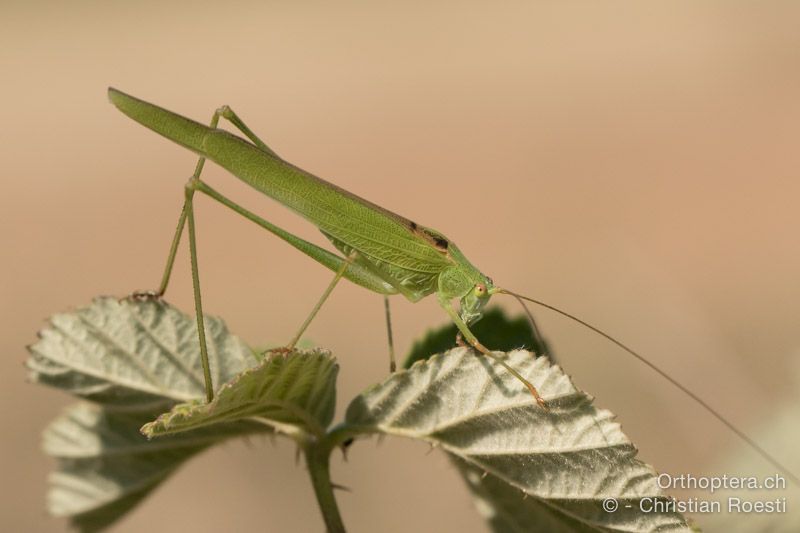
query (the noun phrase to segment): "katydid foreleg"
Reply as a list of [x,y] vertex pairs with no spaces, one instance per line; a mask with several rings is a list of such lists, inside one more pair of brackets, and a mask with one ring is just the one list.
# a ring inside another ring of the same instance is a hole
[[517,371],[510,366],[500,357],[496,355],[483,345],[470,330],[466,323],[455,309],[451,301],[445,296],[438,294],[438,299],[441,306],[444,309],[465,339],[469,344],[482,354],[491,358],[501,365],[527,388],[540,406],[547,409],[546,403],[540,395],[535,387]]

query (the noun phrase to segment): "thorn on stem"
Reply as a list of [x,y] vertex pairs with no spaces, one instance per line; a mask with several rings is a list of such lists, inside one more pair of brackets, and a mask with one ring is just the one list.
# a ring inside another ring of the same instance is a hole
[[344,441],[339,447],[342,453],[343,458],[346,463],[348,459],[348,451],[351,445],[354,443],[355,439],[351,437]]
[[352,493],[352,489],[346,486],[331,482],[331,486],[333,489],[340,490],[346,492]]

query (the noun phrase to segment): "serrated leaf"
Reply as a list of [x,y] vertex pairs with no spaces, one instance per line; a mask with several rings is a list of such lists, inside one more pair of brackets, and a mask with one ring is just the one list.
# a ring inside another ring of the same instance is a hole
[[[507,362],[533,383],[548,403],[549,411],[539,408],[525,388],[497,363],[464,348],[458,348],[416,364],[407,371],[398,373],[356,398],[347,409],[346,424],[354,432],[379,433],[409,437],[426,441],[450,454],[458,464],[465,463],[467,480],[473,472],[487,472],[487,485],[479,493],[495,512],[505,515],[513,507],[515,525],[549,532],[557,522],[563,530],[624,531],[690,531],[683,517],[676,513],[634,513],[642,497],[662,497],[653,469],[635,458],[636,449],[623,433],[609,411],[595,408],[590,397],[577,390],[560,368],[526,351],[507,353]],[[618,498],[622,509],[614,513],[605,512],[601,505],[605,498]],[[534,501],[510,507],[506,503],[513,491]]]
[[212,402],[194,401],[180,404],[142,428],[142,432],[149,437],[165,435],[221,423],[255,418],[273,428],[288,434],[309,433],[322,437],[333,416],[335,405],[335,385],[338,368],[334,359],[327,351],[294,351],[286,355],[275,353],[268,354],[260,364],[243,372],[222,387]]
[[[112,523],[133,507],[186,460],[206,448],[227,438],[270,431],[264,424],[243,421],[188,433],[151,443],[138,431],[141,426],[180,400],[204,395],[195,319],[162,302],[117,300],[113,298],[98,298],[88,307],[54,316],[30,350],[28,365],[33,381],[59,388],[93,402],[76,404],[49,425],[44,434],[44,450],[57,459],[57,471],[50,476],[48,507],[53,515],[69,517],[73,525],[82,531],[96,531]],[[250,349],[228,332],[223,322],[213,317],[205,317],[215,383],[226,380],[256,361]]]
[[[147,405],[165,400],[182,401],[204,396],[204,384],[195,319],[162,301],[135,301],[103,297],[94,300],[90,306],[72,312],[53,315],[48,326],[38,334],[40,339],[29,348],[31,355],[27,363],[33,381],[53,386],[108,406],[119,405],[128,408],[139,405]],[[229,333],[221,319],[209,316],[206,320],[206,330],[213,381],[217,387],[257,361],[252,352],[240,339]]]
[[[547,345],[540,346],[537,342],[530,322],[526,316],[518,316],[512,319],[500,307],[493,307],[486,311],[480,321],[469,327],[484,345],[498,351],[512,351],[516,349],[527,349],[538,354],[550,353]],[[458,329],[451,321],[444,325],[430,330],[420,339],[414,342],[403,363],[403,368],[408,368],[415,362],[426,359],[435,353],[442,353],[455,347]]]
[[96,531],[112,523],[137,504],[190,457],[217,443],[232,437],[265,432],[264,426],[254,423],[229,424],[165,439],[156,444],[150,442],[138,432],[141,425],[156,415],[151,412],[131,412],[109,411],[93,404],[79,403],[68,408],[63,415],[50,424],[44,433],[44,450],[58,460],[59,468],[49,477],[48,510],[55,516],[70,517],[72,524],[82,531]]

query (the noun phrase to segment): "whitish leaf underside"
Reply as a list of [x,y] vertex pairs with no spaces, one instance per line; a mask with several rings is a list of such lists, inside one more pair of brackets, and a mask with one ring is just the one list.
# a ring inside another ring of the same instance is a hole
[[[622,432],[611,412],[594,407],[590,397],[577,390],[560,368],[523,350],[509,353],[507,362],[532,381],[549,405],[549,410],[540,409],[524,386],[494,362],[462,347],[417,364],[358,397],[348,408],[346,422],[361,431],[390,434],[424,440],[450,454],[466,478],[482,512],[497,531],[690,531],[684,519],[677,513],[638,513],[639,499],[662,497],[653,469],[635,458],[636,449]],[[603,510],[602,502],[609,497],[619,500],[620,509],[612,514]]]
[[[28,363],[33,379],[107,405],[118,404],[130,408],[132,404],[141,404],[163,398],[179,401],[192,399],[204,395],[203,377],[195,319],[161,301],[137,302],[104,297],[95,299],[90,306],[68,313],[57,314],[50,319],[50,325],[39,333],[40,340],[30,347],[31,356]],[[230,334],[222,320],[209,316],[205,322],[213,382],[218,385],[227,381],[256,361],[251,350],[238,338]]]
[[[139,431],[140,427],[179,401],[204,395],[195,320],[163,302],[150,301],[138,302],[99,297],[90,306],[54,316],[30,350],[31,355],[27,363],[33,381],[61,389],[92,402],[75,404],[49,425],[44,434],[44,450],[57,460],[57,469],[50,477],[48,508],[53,515],[69,517],[73,525],[82,531],[95,531],[113,522],[134,506],[187,459],[209,446],[231,437],[268,431],[267,426],[247,420],[149,442]],[[256,361],[251,350],[242,342],[228,332],[223,322],[213,317],[205,317],[213,375],[217,384],[229,380]]]

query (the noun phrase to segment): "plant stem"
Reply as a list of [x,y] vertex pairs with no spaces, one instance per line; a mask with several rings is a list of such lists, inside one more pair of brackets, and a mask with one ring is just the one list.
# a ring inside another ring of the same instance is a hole
[[331,448],[324,442],[308,442],[304,447],[307,466],[322,515],[329,533],[345,533],[345,528],[340,515],[331,484],[329,464]]

